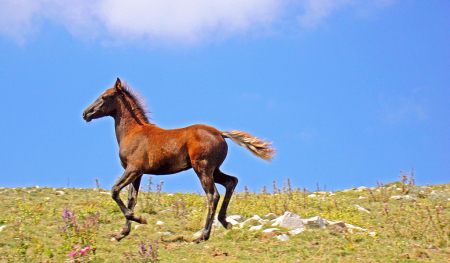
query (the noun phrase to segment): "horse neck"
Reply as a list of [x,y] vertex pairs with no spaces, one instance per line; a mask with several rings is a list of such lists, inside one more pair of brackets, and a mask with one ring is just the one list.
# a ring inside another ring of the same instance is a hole
[[126,107],[123,101],[120,100],[119,106],[115,113],[113,117],[115,121],[115,127],[116,137],[119,145],[119,147],[122,140],[131,130],[137,126],[140,126],[145,124],[144,120],[140,120],[136,113],[129,107]]

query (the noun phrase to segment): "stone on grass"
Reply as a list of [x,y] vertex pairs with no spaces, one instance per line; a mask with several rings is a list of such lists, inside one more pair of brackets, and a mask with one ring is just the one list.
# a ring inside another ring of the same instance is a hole
[[157,220],[156,225],[163,225],[166,224],[162,221],[158,221]]
[[395,195],[390,197],[391,199],[400,200],[410,200],[415,199],[409,195]]
[[134,229],[137,230],[145,227],[143,226],[145,225],[140,224],[139,225],[135,225]]
[[239,222],[243,222],[245,220],[244,217],[243,217],[240,215],[229,215],[231,216],[227,216],[227,220],[229,223],[228,219],[232,219],[237,221]]
[[368,188],[364,186],[361,186],[357,188],[356,191],[362,192],[363,191],[367,190]]
[[317,195],[315,194],[310,194],[306,197],[313,198],[317,197]]
[[276,236],[278,240],[279,239],[281,241],[288,241],[290,240],[289,235],[285,234],[281,234],[281,235]]
[[332,226],[338,226],[344,228],[346,228],[346,224],[342,221],[336,221],[332,222],[334,221],[329,221],[329,225]]
[[302,218],[298,215],[291,212],[286,211],[283,216],[278,217],[272,225],[273,226],[277,226],[284,227],[290,229],[296,229],[301,227],[305,225],[304,224]]
[[193,238],[195,239],[199,238],[202,234],[204,229],[202,229],[193,234]]
[[102,191],[104,192],[99,192],[100,194],[104,194],[111,195],[111,193],[110,192],[106,192]]
[[174,235],[169,231],[165,231],[167,232],[157,232],[157,234],[165,235],[169,236]]
[[264,233],[268,233],[272,232],[276,230],[280,230],[277,228],[268,228],[262,231]]
[[6,226],[7,225],[3,225],[1,226],[0,227],[0,232],[4,231],[3,230]]
[[360,206],[356,204],[355,205],[358,209],[358,211],[360,211],[370,214],[371,212],[363,207]]
[[306,226],[303,225],[302,227],[292,230],[289,231],[289,234],[293,235],[297,235],[306,230]]
[[239,225],[239,222],[237,221],[232,218],[227,217],[226,219],[227,223],[228,221],[232,226]]
[[248,230],[252,231],[257,230],[261,230],[263,226],[264,225],[259,225],[255,226],[250,227],[250,229]]
[[277,218],[277,215],[273,213],[268,213],[270,214],[266,214],[264,217],[269,220],[272,220]]
[[63,192],[65,191],[59,190],[54,192],[56,193],[54,194],[59,195],[64,195],[67,193]]
[[304,225],[312,227],[318,227],[325,228],[329,223],[328,221],[318,216],[313,217],[308,219],[303,219],[302,221]]
[[263,224],[264,222],[258,215],[254,215],[254,216],[248,219],[241,223],[239,223],[239,227],[242,228],[242,227],[258,223],[259,224]]

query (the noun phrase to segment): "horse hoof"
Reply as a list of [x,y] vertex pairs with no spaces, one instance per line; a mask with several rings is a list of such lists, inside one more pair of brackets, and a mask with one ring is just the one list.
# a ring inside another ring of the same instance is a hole
[[146,218],[144,216],[140,216],[140,223],[143,224],[147,224],[148,223]]
[[204,236],[200,236],[200,237],[192,241],[192,242],[197,244],[204,241],[208,240],[208,238]]
[[112,241],[119,241],[125,237],[125,235],[119,234],[115,235],[111,240]]

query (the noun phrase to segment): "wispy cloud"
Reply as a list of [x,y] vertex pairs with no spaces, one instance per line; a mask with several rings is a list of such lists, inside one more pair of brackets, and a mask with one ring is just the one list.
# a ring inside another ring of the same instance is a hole
[[44,24],[48,22],[53,24],[62,25],[72,34],[77,37],[112,41],[113,42],[133,42],[137,40],[145,40],[157,42],[193,43],[214,38],[224,38],[237,34],[261,30],[268,32],[285,20],[298,20],[300,27],[308,27],[315,26],[338,10],[346,8],[361,8],[361,6],[379,8],[374,3],[389,2],[394,0],[362,1],[369,4],[357,4],[361,1],[351,0],[234,0],[152,0],[148,1],[138,0],[121,1],[117,0],[87,0],[71,1],[49,0],[5,0],[0,2],[0,33],[8,36],[23,44],[31,36],[38,34]]
[[307,28],[312,28],[316,27],[328,17],[334,13],[344,10],[352,10],[355,15],[364,16],[368,16],[372,11],[387,7],[394,3],[395,0],[374,0],[370,1],[360,0],[306,0],[300,1],[298,3],[304,11],[296,16],[297,19],[300,25]]
[[427,109],[426,105],[420,97],[421,93],[420,89],[414,89],[410,95],[406,97],[388,97],[382,93],[379,97],[380,105],[380,110],[381,116],[383,120],[389,123],[408,123],[413,122],[422,121],[427,119]]

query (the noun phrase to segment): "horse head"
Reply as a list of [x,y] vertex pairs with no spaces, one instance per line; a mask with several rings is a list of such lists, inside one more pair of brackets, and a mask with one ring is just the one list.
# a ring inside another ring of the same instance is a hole
[[86,109],[83,113],[83,119],[89,122],[93,119],[100,118],[106,116],[111,116],[117,108],[117,102],[118,104],[117,96],[120,91],[122,91],[122,83],[118,77],[117,80],[113,88],[108,89],[102,94],[88,107]]

